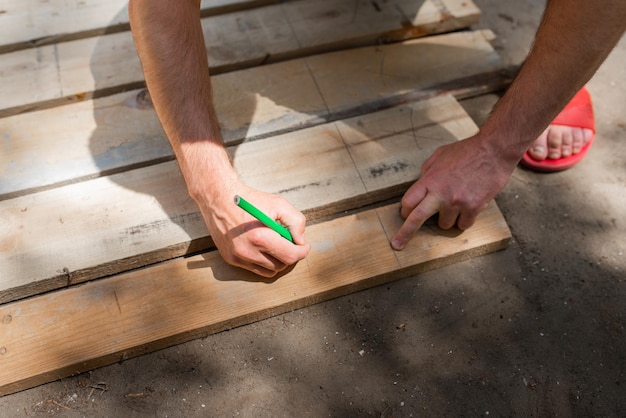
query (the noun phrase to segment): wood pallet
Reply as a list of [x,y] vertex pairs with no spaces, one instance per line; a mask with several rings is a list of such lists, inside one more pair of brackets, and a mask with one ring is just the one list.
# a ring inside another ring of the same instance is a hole
[[[486,30],[436,34],[474,24],[480,14],[471,2],[455,0],[363,2],[357,10],[335,0],[250,1],[238,0],[203,1],[203,21],[211,63],[219,74],[213,77],[215,101],[220,123],[237,171],[250,186],[283,195],[308,216],[307,238],[313,247],[309,256],[278,280],[266,281],[224,263],[215,250],[195,204],[188,196],[172,152],[146,96],[122,1],[92,1],[89,6],[101,19],[84,19],[77,8],[57,15],[46,31],[0,30],[0,73],[14,82],[3,84],[0,100],[0,376],[0,396],[194,338],[230,328],[505,247],[511,233],[493,201],[469,231],[442,231],[429,221],[405,251],[393,252],[388,241],[400,224],[397,199],[418,176],[421,165],[437,146],[467,137],[478,129],[455,99],[503,87],[501,65]],[[17,28],[27,14],[19,1],[8,1],[0,18],[0,28]],[[51,11],[42,7],[30,21],[43,18]],[[281,148],[280,162],[270,150]]]

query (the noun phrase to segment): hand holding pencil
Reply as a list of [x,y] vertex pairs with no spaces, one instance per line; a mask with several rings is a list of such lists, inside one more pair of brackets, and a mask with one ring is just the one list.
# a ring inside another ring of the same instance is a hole
[[234,199],[235,204],[243,209],[248,213],[253,216],[262,223],[293,243],[293,238],[291,234],[288,229],[271,218],[254,206],[240,196],[236,195]]
[[[214,184],[208,193],[199,195],[202,199],[196,199],[212,238],[222,257],[227,263],[253,272],[264,277],[273,277],[306,257],[311,249],[304,237],[306,219],[303,214],[282,196],[263,192],[246,186],[239,181],[235,181],[232,185]],[[235,203],[233,199],[237,194],[239,198]]]

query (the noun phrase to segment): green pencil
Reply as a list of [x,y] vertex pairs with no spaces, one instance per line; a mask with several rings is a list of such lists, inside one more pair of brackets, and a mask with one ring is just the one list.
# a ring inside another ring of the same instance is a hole
[[288,240],[293,243],[293,239],[291,235],[289,230],[262,212],[257,208],[240,196],[236,195],[234,199],[235,203],[236,204],[265,225],[273,230]]

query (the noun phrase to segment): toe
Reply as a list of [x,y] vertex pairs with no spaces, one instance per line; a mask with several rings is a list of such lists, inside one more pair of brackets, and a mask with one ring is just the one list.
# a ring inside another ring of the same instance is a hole
[[547,128],[536,140],[533,144],[528,150],[528,154],[535,160],[542,161],[546,159],[548,154],[547,147]]
[[572,153],[572,146],[574,139],[574,133],[580,129],[573,129],[568,127],[564,127],[564,129],[560,129],[561,141],[561,157],[569,157]]
[[552,126],[548,129],[547,140],[547,153],[549,159],[557,159],[561,158],[562,152],[562,148],[563,136],[562,132],[558,129]]
[[572,153],[575,154],[579,153],[582,148],[585,144],[586,143],[585,138],[585,133],[583,129],[579,128],[572,130],[572,142],[571,146],[572,150]]
[[579,153],[587,144],[591,142],[594,134],[593,130],[585,128],[579,128],[574,131],[572,147],[572,152],[575,154]]

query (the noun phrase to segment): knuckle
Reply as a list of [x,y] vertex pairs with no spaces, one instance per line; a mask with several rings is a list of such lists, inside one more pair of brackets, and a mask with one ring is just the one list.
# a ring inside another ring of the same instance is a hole
[[412,205],[410,205],[411,201],[410,197],[406,194],[402,197],[401,202],[401,208],[408,208]]
[[247,234],[247,239],[250,243],[252,245],[256,247],[262,247],[265,240],[264,235],[265,237],[265,233],[264,228],[260,227],[256,228],[253,228],[248,231],[247,230],[246,236]]

